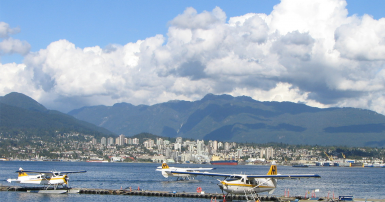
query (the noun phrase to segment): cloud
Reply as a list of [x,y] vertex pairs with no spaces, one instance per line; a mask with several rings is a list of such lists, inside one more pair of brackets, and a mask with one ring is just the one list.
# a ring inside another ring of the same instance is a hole
[[12,54],[17,53],[21,55],[25,55],[29,53],[31,47],[29,43],[25,41],[21,41],[17,39],[9,38],[7,38],[0,42],[0,55],[8,54]]
[[16,53],[21,55],[25,55],[29,53],[31,47],[29,43],[25,41],[22,41],[18,39],[14,39],[9,36],[20,32],[20,28],[11,28],[8,24],[4,22],[0,22],[0,38],[4,38],[3,39],[0,43],[0,55],[11,54],[12,54]]
[[7,38],[11,35],[16,34],[20,32],[20,28],[10,28],[10,27],[7,23],[3,22],[0,22],[0,38]]
[[[126,44],[112,44],[104,48],[97,46],[93,47],[79,48],[68,40],[53,41],[47,48],[26,55],[23,64],[3,64],[1,68],[7,69],[1,78],[8,82],[0,84],[2,94],[19,90],[37,99],[49,108],[66,111],[88,105],[111,105],[118,102],[128,102],[134,104],[153,104],[177,99],[188,100],[198,100],[208,93],[220,94],[245,95],[261,101],[285,101],[298,102],[318,107],[356,107],[369,109],[385,114],[385,97],[383,93],[385,89],[385,18],[377,20],[368,15],[349,17],[345,0],[321,0],[317,1],[299,0],[282,0],[270,14],[248,13],[241,16],[231,16],[226,22],[227,16],[218,6],[212,10],[199,13],[193,8],[188,8],[181,14],[170,20],[167,36],[158,35]],[[0,33],[7,38],[12,32],[7,25],[1,24]],[[23,45],[13,47],[14,52],[22,53]],[[6,75],[10,78],[21,83],[13,85]],[[29,86],[22,90],[23,85]]]

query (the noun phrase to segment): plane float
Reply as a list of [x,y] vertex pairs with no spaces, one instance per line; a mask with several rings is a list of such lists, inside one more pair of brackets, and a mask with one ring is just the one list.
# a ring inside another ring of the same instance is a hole
[[[170,167],[166,164],[168,163],[163,162],[162,165],[162,166],[157,167],[156,171],[161,171],[163,176],[166,178],[171,177],[177,177],[177,181],[182,180],[191,180],[195,179],[196,173],[200,173],[202,171],[206,171],[216,169],[214,168],[188,168],[174,167]],[[176,172],[184,172],[182,173],[174,173]]]
[[250,195],[254,196],[261,192],[267,192],[270,194],[272,194],[277,186],[277,179],[289,179],[312,178],[320,178],[320,175],[314,174],[277,174],[277,167],[273,161],[270,169],[266,175],[256,175],[234,174],[228,174],[203,172],[198,172],[178,171],[170,170],[171,174],[181,174],[189,175],[187,174],[196,175],[208,176],[215,177],[224,177],[224,180],[220,180],[218,185],[220,189],[228,194],[240,195],[238,194],[246,195]]
[[[53,186],[54,190],[56,190],[58,186],[62,186],[64,188],[68,188],[68,182],[69,178],[67,174],[78,173],[84,173],[87,171],[27,171],[21,168],[17,171],[18,175],[18,179],[7,179],[8,183],[15,182],[23,184],[35,184],[44,185],[45,190],[49,190],[47,189],[51,186]],[[38,175],[30,175],[26,173],[34,173]]]

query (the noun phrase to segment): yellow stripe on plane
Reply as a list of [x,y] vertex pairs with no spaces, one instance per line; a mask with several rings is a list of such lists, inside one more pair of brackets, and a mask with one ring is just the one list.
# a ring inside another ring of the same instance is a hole
[[247,187],[251,187],[255,188],[253,187],[264,188],[274,188],[276,187],[266,186],[261,186],[246,184],[240,184],[230,183],[220,182],[224,185],[229,186],[240,186]]

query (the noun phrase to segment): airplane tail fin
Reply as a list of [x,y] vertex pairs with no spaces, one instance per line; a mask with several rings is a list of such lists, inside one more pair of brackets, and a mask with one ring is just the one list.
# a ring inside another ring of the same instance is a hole
[[276,167],[275,162],[273,162],[268,173],[266,174],[269,175],[277,175],[277,165]]
[[162,169],[168,169],[169,167],[166,162],[163,162],[162,165]]

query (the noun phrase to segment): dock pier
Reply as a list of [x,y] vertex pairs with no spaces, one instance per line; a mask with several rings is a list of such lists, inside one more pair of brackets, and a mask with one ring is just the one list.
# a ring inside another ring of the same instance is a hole
[[[157,197],[171,197],[192,198],[196,198],[222,200],[225,196],[221,193],[209,193],[201,192],[203,193],[187,192],[178,192],[174,191],[170,192],[166,191],[141,190],[119,189],[108,189],[86,188],[70,188],[67,193],[89,194],[112,195],[125,195]],[[0,186],[0,191],[16,191],[25,192],[33,190],[35,191],[40,190],[45,190],[41,187],[33,187],[11,186]],[[234,195],[232,196],[228,195],[225,200],[247,200],[246,196],[242,195]],[[281,201],[279,198],[272,196],[260,196],[260,201]],[[297,198],[293,197],[293,201]],[[53,190],[52,188],[47,190]]]
[[[201,192],[203,193],[189,192],[163,191],[146,190],[126,189],[109,189],[87,188],[71,188],[67,189],[56,189],[59,190],[66,190],[66,193],[88,194],[111,195],[128,195],[137,196],[160,197],[169,197],[192,198],[196,198],[207,199],[213,201],[219,201],[224,199],[224,195],[221,193],[209,193]],[[306,198],[302,196],[285,197],[283,196],[259,196],[260,202],[284,202],[293,201],[304,202],[305,200],[310,201],[316,201],[314,200],[308,200],[311,198]],[[0,191],[11,191],[30,192],[34,192],[45,189],[42,187],[32,187],[12,186],[8,186],[0,185]],[[248,199],[243,195],[236,195],[230,196],[229,194],[226,198],[227,201],[235,200],[239,201],[243,201],[250,200],[250,196]],[[365,202],[385,202],[385,199],[362,199],[354,198],[354,201]],[[320,201],[338,201],[338,198],[333,200],[331,198],[316,198]],[[53,188],[49,188],[48,190],[53,190]]]

